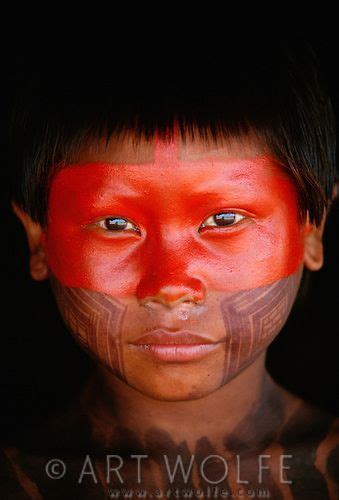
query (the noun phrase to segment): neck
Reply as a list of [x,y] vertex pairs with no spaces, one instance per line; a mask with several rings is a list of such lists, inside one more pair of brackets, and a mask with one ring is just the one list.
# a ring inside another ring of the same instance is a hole
[[[194,400],[173,402],[152,399],[124,383],[103,368],[99,368],[87,386],[83,396],[83,404],[92,424],[93,434],[96,441],[108,444],[114,442],[117,425],[121,435],[126,431],[140,437],[144,436],[148,433],[161,433],[170,437],[176,443],[185,441],[190,448],[202,437],[207,437],[210,442],[225,442],[225,436],[229,436],[232,442],[232,435],[243,440],[265,439],[283,419],[287,393],[275,383],[265,369],[265,352],[255,360],[255,361],[229,382],[207,396]],[[272,423],[272,429],[268,428]]]

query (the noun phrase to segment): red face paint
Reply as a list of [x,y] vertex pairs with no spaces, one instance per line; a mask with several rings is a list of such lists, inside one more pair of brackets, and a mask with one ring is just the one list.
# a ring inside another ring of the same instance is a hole
[[[272,159],[266,156],[234,159],[206,155],[193,160],[180,158],[176,142],[170,143],[157,141],[152,161],[141,163],[86,163],[67,166],[57,173],[51,185],[47,228],[43,238],[49,267],[64,286],[94,290],[116,297],[136,294],[139,299],[162,294],[174,299],[183,295],[202,301],[206,290],[235,291],[251,289],[271,283],[295,272],[302,261],[304,228],[298,221],[297,192],[292,180]],[[201,227],[202,223],[215,214],[232,211],[246,217],[239,223],[226,227]],[[130,229],[117,232],[105,230],[97,222],[109,217],[119,217],[132,222],[139,232]]]

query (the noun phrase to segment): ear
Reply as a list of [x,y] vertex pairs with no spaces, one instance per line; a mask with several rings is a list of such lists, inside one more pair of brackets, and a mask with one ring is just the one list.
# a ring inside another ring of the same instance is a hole
[[322,241],[323,235],[326,219],[326,214],[324,214],[321,224],[318,228],[312,224],[307,220],[305,227],[304,248],[304,262],[306,267],[311,271],[317,271],[322,267],[324,259],[323,252],[323,245]]
[[48,268],[44,249],[42,244],[43,232],[39,223],[33,221],[28,214],[21,209],[16,203],[12,202],[12,209],[23,225],[26,233],[30,252],[30,273],[33,279],[39,281],[45,280],[48,276]]

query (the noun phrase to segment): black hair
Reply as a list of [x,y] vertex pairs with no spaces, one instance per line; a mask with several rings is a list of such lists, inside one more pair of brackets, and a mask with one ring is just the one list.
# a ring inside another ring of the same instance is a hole
[[222,54],[198,54],[186,53],[170,58],[160,55],[157,63],[153,57],[146,63],[146,55],[118,59],[115,55],[110,59],[100,58],[78,61],[73,58],[67,63],[51,56],[49,64],[31,64],[30,74],[23,82],[24,89],[18,94],[13,113],[11,133],[11,165],[14,175],[14,199],[36,221],[44,224],[46,220],[49,184],[55,170],[69,161],[84,143],[105,136],[107,140],[114,134],[131,131],[136,138],[152,139],[156,131],[162,136],[170,136],[177,125],[183,139],[197,135],[205,140],[216,141],[220,138],[253,134],[268,148],[281,165],[289,171],[297,186],[301,219],[308,214],[311,222],[319,225],[333,193],[335,170],[335,132],[333,112],[319,69],[317,58],[308,44],[299,40],[246,44],[244,49],[227,50]]

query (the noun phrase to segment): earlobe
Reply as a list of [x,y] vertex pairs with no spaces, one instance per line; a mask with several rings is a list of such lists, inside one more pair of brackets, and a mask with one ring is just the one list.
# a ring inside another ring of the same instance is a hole
[[37,281],[42,281],[48,278],[49,275],[48,270],[47,262],[45,257],[45,253],[43,247],[40,247],[35,253],[31,254],[30,261],[30,273],[33,279]]
[[323,265],[323,246],[321,241],[313,233],[305,238],[304,258],[304,262],[306,267],[311,271],[316,271],[320,269]]
[[43,232],[40,224],[32,220],[30,216],[15,203],[12,201],[12,209],[23,225],[26,233],[30,252],[30,274],[34,280],[41,281],[48,278],[48,267],[44,249],[42,244],[43,236]]
[[305,229],[304,246],[304,262],[306,267],[311,271],[318,271],[323,265],[324,260],[323,243],[322,241],[326,218],[324,215],[320,228],[312,225],[307,222]]

